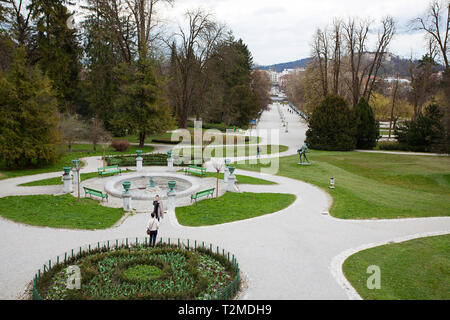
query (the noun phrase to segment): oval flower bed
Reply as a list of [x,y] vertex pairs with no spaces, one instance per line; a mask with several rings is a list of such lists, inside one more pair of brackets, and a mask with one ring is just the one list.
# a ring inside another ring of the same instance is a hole
[[[80,251],[77,255],[51,267],[51,262],[43,274],[39,273],[33,282],[33,298],[49,300],[74,300],[147,299],[175,299],[179,300],[208,299],[225,299],[232,298],[237,292],[239,288],[239,269],[235,259],[223,254],[215,253],[208,249],[202,248],[187,248],[160,243],[155,247],[149,247],[145,244],[131,246],[125,245],[110,249],[105,246],[94,250]],[[68,289],[68,279],[72,276],[68,272],[68,266],[77,266],[81,273],[81,289]]]

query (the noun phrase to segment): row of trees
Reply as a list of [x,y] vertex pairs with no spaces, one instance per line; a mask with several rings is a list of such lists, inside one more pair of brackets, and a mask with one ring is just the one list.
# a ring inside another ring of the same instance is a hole
[[[160,11],[172,9],[174,0],[84,0],[81,21],[74,21],[69,2],[64,0],[1,0],[0,5],[0,76],[3,83],[0,100],[0,140],[4,141],[0,153],[9,167],[21,167],[50,162],[55,159],[56,152],[33,151],[37,142],[47,140],[35,135],[36,141],[25,142],[28,135],[21,118],[28,117],[27,129],[35,126],[34,119],[48,119],[46,126],[52,133],[48,146],[54,150],[63,137],[60,128],[68,128],[67,119],[81,119],[105,128],[114,136],[137,134],[142,147],[148,134],[159,134],[175,127],[187,127],[189,117],[230,125],[246,126],[268,103],[269,79],[252,70],[252,55],[242,40],[235,40],[230,30],[216,21],[212,15],[202,10],[193,10],[186,13],[187,26],[172,34],[164,33],[165,27],[160,18]],[[27,95],[16,93],[21,84],[31,92]],[[57,122],[66,118],[66,125]],[[38,90],[44,91],[38,98]]]
[[[315,117],[316,108],[331,94],[342,97],[350,109],[356,109],[362,98],[372,106],[377,119],[391,122],[389,134],[395,130],[400,139],[412,136],[407,132],[412,128],[417,128],[417,123],[424,123],[424,118],[436,120],[440,119],[440,125],[433,124],[433,136],[422,137],[430,143],[425,147],[422,142],[420,149],[450,152],[449,134],[450,130],[450,70],[448,64],[448,46],[450,31],[450,5],[448,1],[430,1],[429,9],[426,16],[411,20],[411,28],[426,31],[428,52],[419,60],[409,59],[409,82],[402,82],[399,74],[387,74],[384,67],[391,57],[388,52],[389,45],[395,35],[396,23],[390,16],[382,19],[378,32],[377,42],[372,50],[368,49],[369,35],[376,33],[370,21],[353,18],[347,20],[335,19],[331,27],[317,30],[312,43],[313,58],[306,71],[297,73],[288,79],[284,88],[290,100],[307,114],[311,123]],[[357,118],[348,116],[348,120],[354,122],[347,124],[350,128],[358,127]],[[421,139],[406,138],[401,141],[411,144]],[[360,144],[348,143],[346,150]],[[426,134],[428,129],[414,131]],[[347,136],[357,137],[353,133]],[[388,82],[384,77],[391,77]],[[429,106],[425,112],[425,106]],[[416,149],[410,145],[410,149]]]

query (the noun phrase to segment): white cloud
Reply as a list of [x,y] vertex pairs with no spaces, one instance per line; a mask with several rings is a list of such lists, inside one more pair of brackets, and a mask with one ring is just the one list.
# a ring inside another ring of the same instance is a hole
[[392,15],[398,23],[399,34],[395,38],[391,46],[391,52],[408,58],[412,54],[416,57],[422,55],[425,51],[423,34],[417,33],[410,34],[406,33],[408,21],[423,14],[427,8],[430,0],[286,0],[177,0],[173,8],[164,9],[166,18],[174,27],[183,21],[183,15],[187,10],[201,7],[212,12],[218,20],[225,23],[230,27],[237,38],[242,38],[248,45],[254,57],[254,61],[261,64],[270,64],[300,59],[310,55],[310,45],[314,31],[319,27],[323,28],[327,25],[332,23],[333,18],[338,17],[345,19],[352,17],[368,18],[374,21],[380,21],[385,15]]

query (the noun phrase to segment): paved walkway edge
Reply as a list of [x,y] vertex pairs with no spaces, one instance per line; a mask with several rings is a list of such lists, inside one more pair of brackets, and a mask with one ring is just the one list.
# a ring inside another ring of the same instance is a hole
[[343,272],[343,265],[346,260],[351,256],[361,251],[372,248],[388,244],[405,242],[414,239],[430,237],[443,235],[450,234],[450,230],[445,230],[447,231],[442,231],[416,234],[403,237],[396,238],[391,240],[363,245],[353,249],[346,250],[337,256],[333,258],[331,263],[330,268],[331,273],[338,283],[344,290],[350,300],[363,300],[356,290],[346,278]]

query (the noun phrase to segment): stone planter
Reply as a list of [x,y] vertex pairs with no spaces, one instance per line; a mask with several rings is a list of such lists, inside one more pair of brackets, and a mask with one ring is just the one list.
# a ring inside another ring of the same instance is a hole
[[131,182],[126,181],[122,183],[122,185],[125,190],[125,194],[129,194],[129,190],[131,186]]

